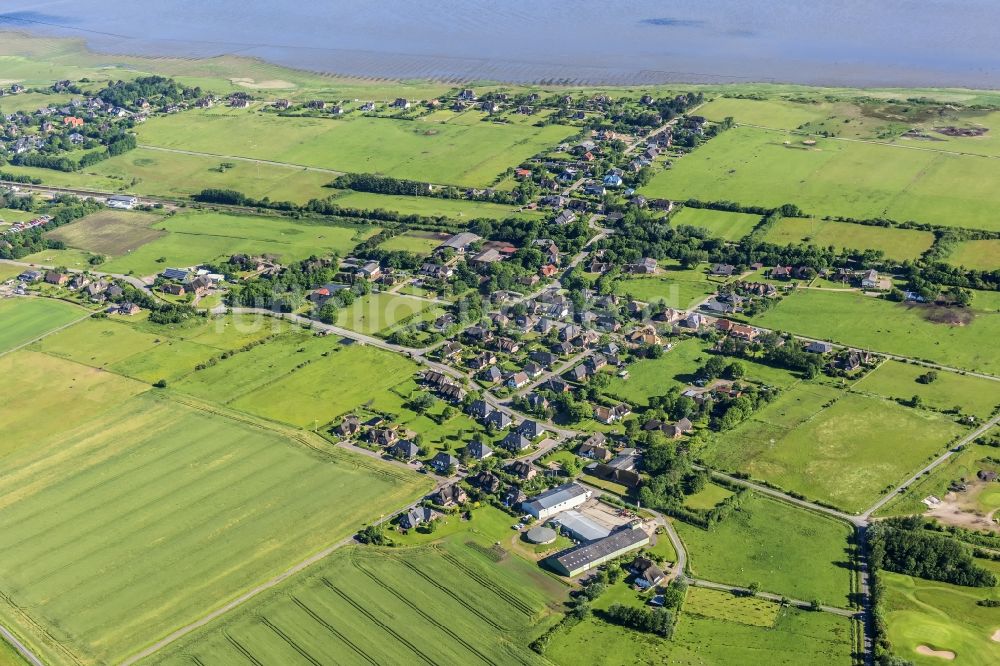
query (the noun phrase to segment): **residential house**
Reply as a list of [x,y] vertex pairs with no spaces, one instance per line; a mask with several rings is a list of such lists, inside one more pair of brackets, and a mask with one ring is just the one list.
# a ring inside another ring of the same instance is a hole
[[60,286],[65,285],[69,280],[69,276],[53,271],[46,271],[44,281],[49,284]]
[[822,341],[810,341],[805,347],[805,351],[812,353],[823,354],[829,353],[833,349],[833,345],[830,343]]
[[600,422],[606,424],[610,424],[620,420],[631,413],[631,409],[626,404],[622,403],[613,407],[608,407],[601,405],[595,407],[593,411],[594,418]]
[[359,432],[361,427],[360,420],[354,415],[349,415],[343,419],[341,423],[335,428],[335,432],[342,437],[349,437],[353,436]]
[[430,522],[436,519],[438,514],[428,507],[419,506],[411,509],[403,513],[399,520],[399,525],[404,529],[413,529],[422,524]]
[[514,454],[518,454],[522,451],[531,447],[531,441],[517,431],[512,431],[500,442],[500,446]]
[[431,501],[436,505],[445,507],[462,504],[469,500],[466,491],[457,483],[442,487],[430,496]]
[[431,465],[438,474],[443,475],[448,474],[450,470],[458,468],[459,460],[449,453],[443,452],[439,452],[431,461]]
[[657,269],[657,260],[647,257],[642,259],[638,262],[627,267],[628,271],[635,274],[654,274]]
[[489,445],[479,440],[474,440],[465,448],[465,454],[476,461],[480,461],[490,457],[493,455],[493,450]]
[[648,589],[657,585],[665,578],[665,573],[659,568],[655,562],[645,557],[637,557],[629,566],[629,570],[635,577],[634,583],[642,589]]
[[394,429],[388,428],[376,428],[369,431],[368,436],[369,441],[374,444],[381,447],[387,447],[393,445],[398,439],[398,435]]
[[479,378],[483,381],[489,383],[494,383],[498,382],[502,379],[503,375],[500,369],[494,365],[492,365],[487,367],[479,373]]
[[416,444],[409,440],[401,440],[388,449],[388,452],[392,457],[403,460],[412,460],[419,455],[419,448]]
[[534,440],[542,436],[546,432],[544,427],[536,421],[528,419],[524,421],[518,426],[516,431],[530,440]]
[[479,399],[474,401],[468,406],[467,411],[472,417],[479,419],[484,419],[490,415],[494,411],[492,407],[482,399]]
[[496,494],[502,488],[502,482],[495,474],[487,470],[483,470],[469,478],[469,483],[475,487],[479,488],[485,492],[491,494]]
[[537,475],[537,471],[531,463],[524,461],[516,460],[505,468],[507,472],[521,480],[529,480],[533,478]]
[[685,417],[672,424],[663,426],[662,429],[669,438],[678,439],[683,435],[693,431],[693,425],[691,421]]
[[512,419],[507,413],[499,410],[494,410],[485,417],[485,424],[488,426],[492,425],[497,430],[503,430],[510,427],[512,424]]
[[509,374],[506,383],[509,389],[519,389],[528,384],[530,380],[528,376],[524,371]]
[[877,271],[873,269],[861,273],[860,284],[863,289],[875,289],[879,288],[879,276]]

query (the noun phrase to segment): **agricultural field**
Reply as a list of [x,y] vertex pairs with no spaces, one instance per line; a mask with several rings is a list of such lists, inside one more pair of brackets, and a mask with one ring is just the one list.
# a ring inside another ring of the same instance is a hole
[[671,223],[674,227],[685,225],[705,229],[713,237],[735,242],[748,235],[761,220],[760,216],[707,209],[684,207],[670,218]]
[[[342,348],[327,357],[307,365],[243,395],[231,403],[234,408],[301,427],[312,427],[330,422],[335,418],[368,403],[375,409],[399,412],[403,398],[391,392],[392,388],[410,379],[419,366],[400,355],[367,346],[353,344]],[[361,377],[367,378],[363,383],[356,380]]]
[[[799,290],[782,299],[780,303],[753,321],[758,325],[871,350],[927,360],[964,369],[1000,374],[1000,359],[993,353],[992,342],[1000,337],[1000,317],[996,313],[996,302],[985,292],[975,293],[971,307],[964,310],[946,310],[929,305],[901,304],[865,296],[852,292],[836,292],[812,290]],[[969,319],[960,325],[937,323],[933,320],[954,317]]]
[[551,622],[555,598],[562,596],[561,586],[529,563],[502,550],[491,549],[492,541],[466,533],[436,544],[388,551],[371,548],[350,548],[332,555],[321,564],[233,614],[223,625],[212,626],[155,656],[150,664],[223,663],[247,659],[262,663],[285,663],[304,659],[316,663],[368,664],[381,663],[541,664],[546,662],[526,647]]
[[83,664],[116,662],[176,628],[354,531],[365,516],[396,507],[417,496],[427,483],[300,436],[295,438],[257,424],[172,401],[159,394],[146,394],[118,404],[116,410],[64,434],[5,457],[5,475],[0,484],[0,538],[5,554],[2,570],[5,597],[21,611],[3,605],[0,616],[14,624],[49,661],[77,661]]
[[0,282],[4,282],[16,277],[25,270],[23,266],[14,264],[0,263]]
[[102,210],[68,225],[63,226],[47,233],[45,237],[65,243],[67,246],[100,255],[119,256],[130,253],[142,246],[167,234],[154,226],[163,219],[161,215],[128,211]]
[[780,604],[760,598],[734,595],[730,592],[706,588],[691,587],[685,601],[684,612],[711,619],[730,620],[753,626],[764,627],[773,627],[781,611]]
[[340,207],[370,210],[377,209],[393,210],[405,215],[417,215],[435,217],[444,217],[463,222],[479,218],[505,219],[510,218],[539,219],[545,216],[541,211],[519,210],[515,207],[495,203],[433,197],[388,195],[359,192],[345,192],[335,198],[334,203]]
[[335,325],[364,334],[383,333],[399,324],[410,322],[413,317],[420,314],[422,319],[434,313],[429,311],[439,306],[430,301],[413,297],[386,293],[372,293],[358,299],[352,305],[339,309]]
[[573,129],[555,125],[542,127],[478,123],[470,125],[417,122],[361,117],[348,120],[280,117],[241,110],[219,108],[152,119],[138,128],[140,145],[180,149],[225,157],[236,156],[348,172],[366,172],[460,186],[487,186],[506,169],[572,135]]
[[889,637],[894,653],[921,666],[949,663],[940,657],[922,655],[918,650],[922,645],[933,650],[954,653],[950,663],[973,666],[984,666],[1000,662],[1000,644],[996,632],[1000,630],[996,609],[981,606],[976,603],[982,599],[1000,600],[1000,588],[972,588],[925,580],[884,571],[880,575],[885,585],[884,604]]
[[728,470],[746,471],[752,476],[852,512],[859,512],[873,503],[894,484],[901,481],[936,454],[941,452],[965,430],[949,418],[935,412],[902,406],[880,398],[842,392],[837,389],[813,384],[798,384],[732,430],[716,435],[702,454],[709,464]]
[[958,406],[961,413],[972,415],[983,420],[988,419],[1000,405],[1000,383],[970,375],[965,375],[949,372],[937,372],[937,378],[931,383],[919,383],[917,379],[928,372],[927,368],[890,360],[885,362],[877,369],[869,373],[852,387],[855,391],[871,393],[894,399],[910,399],[915,395],[920,397],[924,405],[940,410],[948,410]]
[[88,311],[61,301],[39,298],[9,298],[0,300],[0,321],[4,322],[0,330],[0,355],[52,331],[88,316]]
[[[129,398],[149,389],[148,385],[130,380],[80,364],[27,350],[0,355],[0,377],[4,377],[4,398],[0,403],[0,421],[3,425],[3,436],[0,440],[0,460],[18,453],[23,449],[35,449],[40,443],[52,440],[75,426],[84,424],[114,411]],[[59,418],[50,418],[54,414],[58,414]]]
[[90,263],[91,253],[80,250],[67,248],[68,249],[48,249],[25,256],[20,261],[40,266],[53,267],[65,267],[78,270],[89,270],[94,268]]
[[9,115],[20,112],[32,113],[44,107],[56,107],[65,105],[72,99],[73,95],[62,93],[47,93],[25,92],[20,94],[4,96],[0,101],[0,113]]
[[407,231],[402,234],[396,235],[380,244],[380,248],[389,251],[403,251],[422,256],[428,255],[441,245],[443,241],[447,239],[447,234],[441,234],[433,232],[417,231]]
[[986,184],[1000,177],[1000,164],[989,158],[924,150],[918,151],[889,145],[818,138],[815,146],[803,145],[803,136],[741,126],[721,134],[675,164],[672,169],[658,173],[643,191],[647,196],[680,199],[727,200],[749,205],[776,206],[792,202],[810,214],[863,218],[886,217],[900,221],[913,220],[936,225],[1000,230],[1000,221],[988,212],[1000,204],[1000,194]]
[[832,246],[839,251],[845,249],[860,251],[868,249],[882,251],[886,258],[897,261],[915,260],[933,245],[934,236],[931,232],[908,229],[899,229],[853,224],[815,218],[782,218],[762,237],[764,241],[780,245],[808,244],[823,248]]
[[679,265],[662,262],[656,275],[623,276],[615,285],[615,293],[622,296],[628,296],[643,302],[652,303],[663,301],[669,307],[686,310],[715,292],[723,281],[709,277],[704,266],[693,269],[683,269]]
[[959,243],[947,258],[948,263],[971,270],[994,271],[1000,269],[1000,240],[973,240]]
[[202,213],[192,212],[171,216],[154,225],[155,229],[165,234],[130,253],[111,260],[102,266],[103,271],[128,274],[149,275],[162,271],[166,267],[195,265],[225,258],[237,253],[278,255],[284,262],[302,260],[318,252],[334,252],[345,256],[357,244],[378,232],[378,228],[365,225],[345,226],[299,222],[277,217],[255,217],[206,212]]
[[803,600],[819,599],[825,604],[848,608],[852,573],[848,540],[852,528],[831,518],[797,508],[759,495],[752,494],[744,498],[741,508],[708,531],[676,520],[675,526],[690,555],[689,566],[693,576],[744,587],[754,582],[760,583],[761,590]]

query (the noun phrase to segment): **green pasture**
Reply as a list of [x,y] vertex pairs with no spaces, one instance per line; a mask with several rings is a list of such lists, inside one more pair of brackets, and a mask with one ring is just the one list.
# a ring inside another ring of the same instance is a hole
[[801,384],[782,395],[734,429],[717,435],[703,454],[709,464],[725,469],[749,472],[752,476],[852,512],[860,512],[938,453],[942,452],[964,429],[948,418],[934,412],[905,407],[880,398],[842,392],[825,386]]
[[678,199],[724,200],[767,206],[795,203],[812,216],[834,215],[858,218],[886,217],[900,221],[913,220],[930,224],[998,230],[1000,223],[990,212],[1000,201],[1000,195],[990,185],[1000,174],[1000,163],[988,158],[905,148],[883,144],[818,138],[816,146],[803,145],[804,136],[741,126],[721,134],[655,177],[642,191],[648,196]]
[[36,214],[31,212],[15,209],[4,208],[0,207],[0,222],[11,224],[13,223],[27,221],[35,218]]
[[931,232],[908,229],[897,229],[853,224],[815,218],[782,218],[764,235],[763,240],[780,245],[810,244],[822,248],[833,247],[837,250],[848,249],[862,251],[867,249],[883,251],[885,258],[898,261],[916,260],[934,243],[934,236]]
[[142,246],[164,236],[165,232],[153,226],[162,220],[162,216],[146,213],[111,210],[103,210],[47,233],[48,238],[62,242],[70,247],[101,255],[118,256],[130,253]]
[[773,626],[781,612],[781,608],[777,603],[757,597],[737,596],[730,592],[706,588],[693,587],[688,590],[683,612],[707,618],[733,621],[748,625],[768,628]]
[[0,403],[0,421],[3,425],[3,436],[0,440],[0,459],[17,454],[22,450],[36,450],[41,443],[56,438],[70,429],[118,410],[120,405],[131,397],[149,388],[148,384],[136,382],[80,364],[27,350],[0,356],[0,375],[4,382],[3,399]]
[[694,494],[686,496],[684,500],[684,507],[695,510],[710,510],[727,498],[733,495],[732,491],[724,487],[715,484],[709,483],[700,491]]
[[622,296],[628,296],[640,301],[651,303],[662,301],[669,307],[686,310],[715,292],[723,281],[712,279],[707,275],[704,266],[694,269],[684,269],[679,266],[664,261],[656,275],[647,275],[624,276],[615,283],[615,293]]
[[46,298],[10,298],[0,300],[0,355],[43,335],[87,316],[87,311],[64,302]]
[[352,305],[339,309],[335,325],[364,334],[373,334],[385,331],[401,323],[408,323],[412,318],[436,307],[434,303],[426,300],[382,292],[384,293],[372,293],[358,299]]
[[120,662],[123,658],[355,530],[364,517],[400,506],[427,488],[419,479],[312,441],[308,447],[277,431],[147,394],[118,404],[117,409],[68,433],[6,457],[0,505],[4,597],[32,618],[29,624],[6,606],[0,608],[5,624],[10,621],[48,661],[92,663]]
[[835,292],[812,290],[800,290],[787,296],[775,307],[755,319],[755,323],[765,327],[882,352],[926,360],[966,369],[1000,374],[1000,359],[993,351],[993,342],[1000,337],[1000,319],[995,312],[995,302],[976,294],[970,311],[974,316],[968,324],[957,326],[932,322],[927,318],[936,314],[935,306],[896,303],[851,292]]
[[505,219],[510,218],[535,219],[543,217],[543,213],[536,211],[521,211],[514,207],[495,203],[433,197],[392,195],[387,195],[359,192],[346,192],[335,199],[334,203],[341,207],[369,210],[382,209],[396,211],[404,215],[416,215],[436,217],[443,217],[464,221],[481,218]]
[[88,270],[94,268],[88,261],[93,256],[91,253],[76,249],[68,248],[66,249],[48,249],[25,256],[20,261],[46,267],[65,267],[78,270]]
[[972,415],[984,420],[991,416],[1000,404],[1000,383],[978,377],[950,372],[936,371],[937,379],[927,385],[916,380],[928,372],[928,368],[889,360],[867,375],[854,385],[853,390],[872,393],[895,399],[909,400],[917,394],[925,405],[944,411],[958,406],[961,413]]
[[311,427],[328,423],[336,417],[370,403],[373,408],[397,412],[403,399],[399,396],[389,390],[410,378],[417,369],[416,364],[400,355],[359,344],[353,344],[344,347],[326,357],[291,372],[241,396],[231,403],[235,408],[302,427]]
[[937,650],[953,652],[956,658],[950,663],[973,666],[986,666],[1000,661],[1000,643],[994,637],[1000,628],[996,609],[980,606],[976,602],[982,599],[1000,600],[1000,588],[970,588],[941,583],[883,571],[880,575],[885,585],[884,605],[889,637],[894,653],[920,666],[930,666],[948,662],[940,658],[918,654],[917,648],[922,645]]
[[[12,114],[22,112],[31,114],[40,109],[48,107],[57,107],[66,105],[74,96],[66,93],[54,93],[27,92],[14,95],[8,95],[0,98],[0,114]],[[8,72],[4,71],[6,78]]]
[[851,533],[850,527],[833,519],[758,495],[752,495],[744,499],[742,507],[708,530],[675,520],[676,528],[689,553],[689,568],[695,577],[744,587],[756,581],[765,591],[807,601],[816,598],[827,604],[847,608],[852,576],[848,539]]
[[433,232],[407,231],[402,234],[396,235],[380,244],[380,248],[389,251],[403,251],[422,256],[428,255],[441,245],[447,238]]
[[132,252],[108,261],[101,268],[108,272],[148,275],[160,272],[167,267],[188,266],[223,259],[237,253],[256,254],[275,254],[286,263],[307,258],[314,254],[336,253],[346,255],[356,244],[377,233],[378,229],[366,225],[344,226],[293,221],[286,218],[241,216],[210,212],[190,212],[169,217],[154,225],[154,229],[167,233]]
[[761,220],[760,216],[742,213],[734,213],[723,211],[685,207],[671,217],[671,223],[674,227],[685,225],[705,229],[711,236],[725,240],[735,242],[748,235]]
[[993,271],[1000,269],[1000,240],[974,240],[958,243],[953,251],[948,255],[947,260],[950,264],[972,270]]
[[389,119],[360,117],[344,120],[282,117],[243,110],[217,108],[151,119],[138,128],[140,145],[180,149],[221,156],[235,156],[330,169],[335,171],[381,173],[396,177],[467,186],[489,186],[497,175],[546,148],[555,145],[574,132],[557,124],[539,128],[531,126],[503,126],[486,123],[467,125],[401,121]]

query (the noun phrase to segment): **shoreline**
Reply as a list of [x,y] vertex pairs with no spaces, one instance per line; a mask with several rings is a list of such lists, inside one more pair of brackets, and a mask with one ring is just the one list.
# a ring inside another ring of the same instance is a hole
[[[90,58],[138,60],[152,63],[165,60],[196,62],[233,59],[285,71],[329,79],[345,79],[360,82],[414,82],[456,85],[500,85],[526,87],[623,89],[679,86],[716,87],[758,86],[838,90],[891,91],[935,90],[961,92],[1000,92],[1000,82],[994,87],[968,83],[936,81],[934,75],[922,80],[905,80],[910,76],[874,78],[843,73],[797,81],[774,77],[688,72],[646,68],[623,69],[613,66],[573,65],[513,60],[395,53],[326,48],[239,45],[234,49],[211,49],[205,54],[206,46],[222,47],[222,43],[189,42],[177,40],[150,40],[146,48],[132,49],[96,43],[84,36],[72,36],[73,28],[36,30],[23,26],[16,27],[0,22],[0,36],[15,35],[28,40],[52,40],[74,44]],[[323,53],[340,58],[344,63],[340,68],[318,67],[294,64],[253,52],[267,49]],[[169,52],[170,48],[155,49],[157,43],[183,52],[182,44],[204,52],[200,55],[188,56]],[[114,67],[117,63],[109,62],[104,67]]]

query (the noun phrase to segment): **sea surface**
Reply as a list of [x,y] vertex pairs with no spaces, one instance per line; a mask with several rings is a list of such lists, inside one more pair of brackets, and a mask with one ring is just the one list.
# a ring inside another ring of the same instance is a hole
[[196,57],[229,54],[249,56],[300,69],[367,77],[618,84],[758,81],[851,86],[939,86],[1000,88],[1000,0],[318,0],[0,0],[0,27],[85,38],[92,49],[105,53]]

